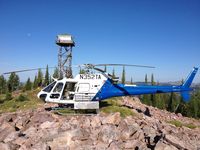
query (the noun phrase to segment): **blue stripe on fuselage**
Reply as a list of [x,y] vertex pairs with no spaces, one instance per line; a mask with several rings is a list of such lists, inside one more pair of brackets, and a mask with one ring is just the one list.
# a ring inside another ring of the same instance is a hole
[[163,93],[174,92],[189,91],[193,89],[187,88],[185,88],[181,86],[152,86],[146,85],[140,86],[142,85],[134,86],[127,86],[123,84],[112,84],[112,81],[108,79],[104,84],[102,87],[92,100],[94,101],[98,101],[112,97],[122,96],[137,95],[148,94]]

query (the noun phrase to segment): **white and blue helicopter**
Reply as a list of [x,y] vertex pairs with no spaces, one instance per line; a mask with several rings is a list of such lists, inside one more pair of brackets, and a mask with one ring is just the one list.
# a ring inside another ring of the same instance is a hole
[[122,96],[130,96],[148,94],[164,93],[179,92],[185,101],[189,101],[190,97],[189,92],[193,90],[190,86],[191,86],[193,80],[198,70],[195,66],[182,85],[162,86],[154,85],[156,86],[150,85],[140,85],[118,84],[117,82],[118,78],[113,78],[113,76],[96,67],[101,66],[130,66],[143,67],[154,68],[150,66],[131,65],[121,64],[99,64],[95,65],[91,64],[85,64],[84,66],[88,69],[96,70],[100,73],[89,73],[87,70],[85,74],[79,74],[74,77],[76,78],[70,78],[56,79],[49,85],[40,91],[37,96],[46,102],[55,103],[66,106],[69,105],[73,109],[99,109],[99,101],[101,101],[108,98]]

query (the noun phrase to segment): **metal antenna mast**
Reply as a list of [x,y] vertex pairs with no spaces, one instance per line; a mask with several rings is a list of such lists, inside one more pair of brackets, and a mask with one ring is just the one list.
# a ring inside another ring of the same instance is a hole
[[59,47],[58,56],[58,66],[59,74],[59,78],[63,78],[64,76],[68,78],[72,78],[72,66],[71,68],[72,62],[72,47],[76,46],[75,45],[75,41],[74,43],[73,38],[71,35],[67,34],[59,34],[61,35],[57,35],[56,43]]

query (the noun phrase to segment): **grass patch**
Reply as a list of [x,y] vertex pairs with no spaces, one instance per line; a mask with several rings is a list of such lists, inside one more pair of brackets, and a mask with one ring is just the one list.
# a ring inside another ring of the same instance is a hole
[[130,109],[126,107],[124,107],[121,105],[121,101],[120,98],[115,97],[107,100],[105,100],[100,102],[100,111],[106,113],[112,113],[119,112],[121,116],[121,117],[132,116],[130,115],[135,115],[133,111]]
[[198,127],[193,124],[191,122],[190,124],[186,124],[183,126],[190,128],[190,129],[194,129]]
[[75,112],[75,110],[65,108],[65,109],[56,110],[55,113],[68,114],[74,114]]
[[105,107],[101,109],[101,112],[108,113],[110,113],[119,112],[122,118],[123,117],[134,115],[133,111],[128,108],[124,107],[116,106],[107,106],[109,107]]
[[170,120],[172,121],[167,121],[167,123],[174,125],[177,127],[182,127],[183,125],[183,123],[179,121],[175,120]]
[[[9,112],[14,112],[18,110],[34,109],[38,107],[39,104],[40,106],[43,102],[37,98],[37,96],[38,90],[31,90],[33,91],[28,91],[23,93],[23,94],[14,95],[12,99],[10,100],[4,99],[2,103],[0,103],[0,113]],[[6,97],[5,95],[4,97]]]
[[27,95],[20,94],[16,99],[16,101],[21,102],[28,101],[29,99]]
[[197,126],[195,126],[195,125],[191,123],[189,124],[185,124],[179,121],[175,120],[170,120],[172,121],[167,121],[167,123],[174,125],[177,127],[183,127],[184,126],[188,128],[193,129],[197,128]]
[[109,106],[121,106],[121,102],[119,98],[115,97],[111,98],[106,100],[100,101],[100,108],[106,107]]
[[74,109],[65,108],[63,109],[55,110],[55,112],[53,113],[58,114],[66,115],[71,114],[95,114],[96,112],[96,110],[91,109],[87,110],[81,109],[74,110]]

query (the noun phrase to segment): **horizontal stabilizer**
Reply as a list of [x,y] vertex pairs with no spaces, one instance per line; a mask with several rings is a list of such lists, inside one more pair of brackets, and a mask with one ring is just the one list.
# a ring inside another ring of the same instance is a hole
[[189,91],[183,91],[185,92],[181,92],[181,95],[184,101],[184,102],[188,102],[190,100],[190,96]]

